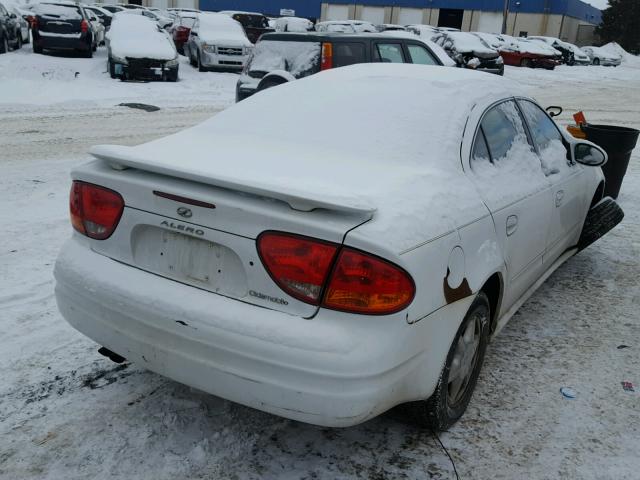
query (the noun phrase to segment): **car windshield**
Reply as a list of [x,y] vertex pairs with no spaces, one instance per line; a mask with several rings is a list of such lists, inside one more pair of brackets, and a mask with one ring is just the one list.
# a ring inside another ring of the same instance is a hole
[[181,16],[180,25],[188,28],[192,28],[194,24],[196,19],[192,17],[182,17]]
[[79,7],[71,5],[50,4],[42,3],[37,6],[37,13],[42,16],[72,20],[80,20],[83,18]]
[[242,14],[238,13],[233,15],[233,19],[241,23],[244,27],[255,28],[268,28],[269,26],[268,21],[266,17],[260,15],[246,14]]
[[248,69],[249,75],[255,78],[260,78],[269,72],[276,70],[284,70],[290,73],[297,78],[305,77],[319,71],[320,42],[296,42],[267,40],[258,42],[255,47]]

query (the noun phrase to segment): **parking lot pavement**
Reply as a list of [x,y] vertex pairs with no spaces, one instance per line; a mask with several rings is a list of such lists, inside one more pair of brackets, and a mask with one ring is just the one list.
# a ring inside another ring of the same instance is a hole
[[[415,428],[402,411],[394,411],[354,428],[330,429],[305,425],[246,408],[188,388],[130,364],[116,365],[96,354],[96,345],[67,326],[57,311],[53,295],[52,268],[59,246],[71,234],[66,212],[70,167],[84,159],[89,144],[116,142],[133,144],[173,132],[215,113],[216,107],[167,108],[151,113],[119,107],[99,108],[81,115],[62,106],[31,116],[0,107],[0,192],[0,326],[0,479],[125,478],[129,479],[224,478],[455,478],[452,463],[432,433]],[[439,437],[453,460],[460,478],[540,478],[607,479],[638,478],[639,460],[640,396],[622,390],[622,380],[640,386],[640,329],[638,273],[640,269],[640,147],[635,153],[619,200],[627,216],[619,227],[557,270],[524,306],[489,348],[487,361],[469,410],[458,424]],[[617,69],[636,81],[620,80],[608,71],[605,78],[595,78],[592,69],[558,69],[554,72],[507,69],[507,74],[521,83],[544,104],[559,104],[569,108],[561,118],[566,123],[575,109],[584,109],[590,121],[640,126],[640,72]],[[578,394],[574,400],[564,399],[558,390],[568,385]]]

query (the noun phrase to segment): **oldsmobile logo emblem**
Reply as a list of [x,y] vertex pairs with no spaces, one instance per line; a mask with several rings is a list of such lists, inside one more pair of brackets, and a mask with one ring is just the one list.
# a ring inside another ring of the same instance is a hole
[[193,211],[188,208],[184,207],[181,207],[177,209],[178,216],[179,215],[184,218],[191,218],[193,213],[191,212]]

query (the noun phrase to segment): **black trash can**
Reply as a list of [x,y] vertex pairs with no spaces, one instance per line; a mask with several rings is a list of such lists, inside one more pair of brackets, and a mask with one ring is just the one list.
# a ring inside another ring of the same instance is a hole
[[604,196],[609,196],[613,198],[617,198],[621,188],[622,182],[628,166],[632,151],[636,145],[640,131],[635,129],[625,127],[605,125],[585,124],[581,127],[588,140],[598,145],[605,150],[608,156],[608,161],[602,168],[605,178],[605,189]]

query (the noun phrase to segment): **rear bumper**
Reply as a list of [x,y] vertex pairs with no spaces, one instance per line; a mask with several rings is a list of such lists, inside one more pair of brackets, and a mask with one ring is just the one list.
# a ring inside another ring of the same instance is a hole
[[72,326],[105,347],[144,367],[180,382],[235,402],[285,417],[313,424],[337,427],[354,425],[373,417],[400,403],[426,398],[433,392],[452,338],[472,299],[465,299],[448,306],[412,325],[407,323],[402,313],[387,317],[369,317],[322,311],[310,320],[258,307],[197,289],[127,266],[91,251],[76,234],[62,249],[55,268],[57,302],[61,313]]
[[84,35],[77,37],[67,37],[45,36],[35,32],[33,34],[33,40],[34,44],[44,49],[59,50],[90,50],[92,46],[88,36]]

